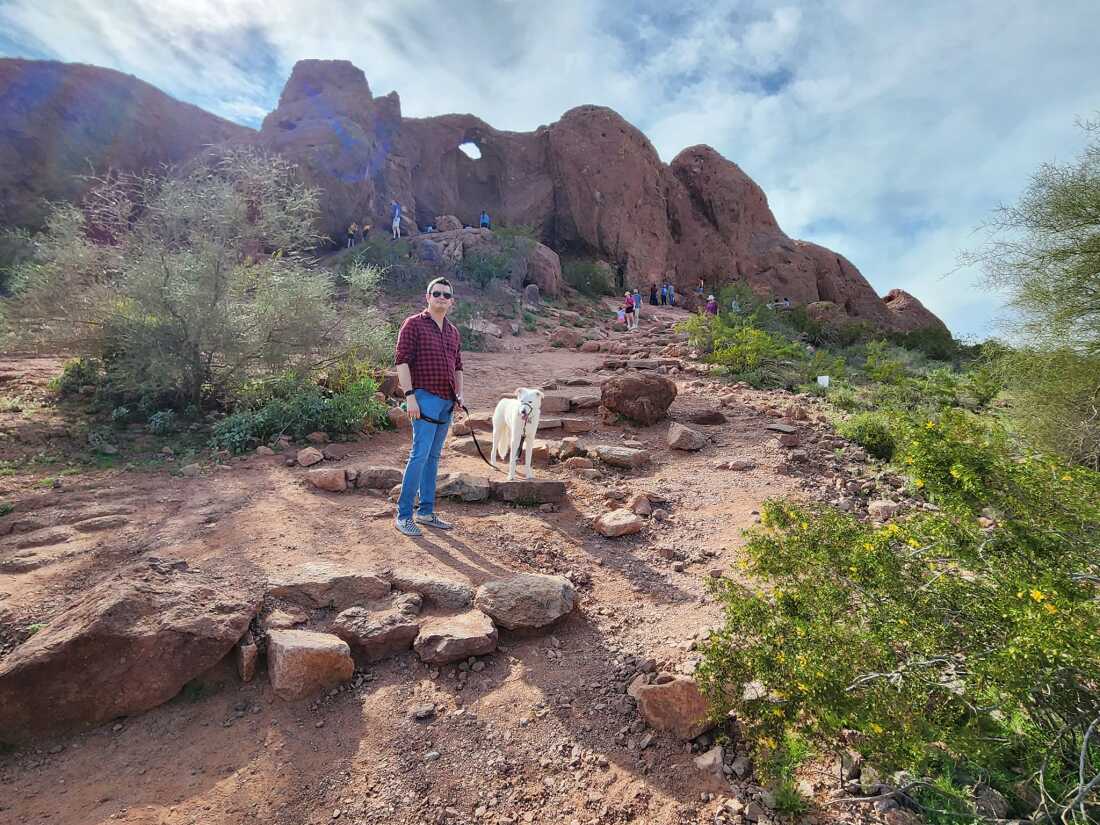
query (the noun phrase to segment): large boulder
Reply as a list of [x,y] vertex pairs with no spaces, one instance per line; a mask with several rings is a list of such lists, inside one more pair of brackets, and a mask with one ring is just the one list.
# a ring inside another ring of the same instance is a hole
[[575,598],[575,588],[569,580],[563,577],[537,574],[520,574],[507,579],[490,581],[478,588],[474,603],[477,608],[491,617],[497,625],[509,630],[540,628],[561,618],[573,610]]
[[609,465],[627,469],[636,469],[647,465],[650,460],[648,452],[644,450],[616,445],[597,445],[593,449],[599,459]]
[[926,329],[931,329],[940,333],[949,335],[948,329],[944,323],[911,294],[901,289],[891,289],[883,300],[893,319],[895,327],[903,332],[908,332]]
[[273,579],[266,594],[309,609],[334,607],[338,610],[386,597],[390,592],[390,584],[379,576],[373,573],[330,562],[314,562],[304,564]]
[[224,658],[247,631],[260,603],[260,590],[235,573],[190,569],[183,563],[155,562],[125,569],[85,593],[0,662],[0,741],[17,741],[53,730],[100,722],[145,711],[171,699],[190,681]]
[[656,729],[669,732],[683,740],[693,739],[713,727],[714,721],[710,718],[708,703],[694,680],[688,677],[669,677],[658,678],[659,683],[649,684],[639,681],[632,683],[628,692],[637,702],[640,713],[649,725]]
[[384,610],[371,610],[361,607],[352,607],[339,613],[333,621],[332,632],[349,644],[354,652],[369,663],[409,649],[419,633],[419,624],[413,612],[407,609],[395,608]]
[[686,451],[698,451],[706,445],[707,439],[704,434],[673,421],[669,427],[666,437],[666,441],[671,448]]
[[474,589],[467,583],[438,576],[433,574],[405,568],[384,571],[382,575],[398,590],[419,594],[423,599],[436,606],[449,609],[461,609],[470,605],[474,596]]
[[267,653],[269,677],[275,694],[286,700],[302,699],[349,680],[355,670],[348,643],[334,635],[302,630],[273,630],[268,633]]
[[471,610],[461,614],[425,621],[414,643],[414,649],[424,662],[430,664],[445,664],[492,652],[497,646],[498,633],[489,616],[479,610]]
[[624,417],[643,425],[650,425],[666,417],[669,408],[677,394],[676,383],[660,374],[636,372],[627,372],[608,379],[601,386],[601,403],[603,407]]

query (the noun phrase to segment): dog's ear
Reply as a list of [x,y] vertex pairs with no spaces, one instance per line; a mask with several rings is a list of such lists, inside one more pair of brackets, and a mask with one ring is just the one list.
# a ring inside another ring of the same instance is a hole
[[536,393],[540,401],[544,398],[544,392],[540,390],[536,390]]
[[524,390],[523,388],[517,388],[515,391],[515,395],[517,399],[521,399],[523,394]]

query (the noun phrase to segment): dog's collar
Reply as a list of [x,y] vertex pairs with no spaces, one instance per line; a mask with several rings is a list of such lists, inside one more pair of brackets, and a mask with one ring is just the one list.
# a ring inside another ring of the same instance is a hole
[[521,402],[521,417],[525,422],[528,420],[533,409],[533,405],[529,402]]

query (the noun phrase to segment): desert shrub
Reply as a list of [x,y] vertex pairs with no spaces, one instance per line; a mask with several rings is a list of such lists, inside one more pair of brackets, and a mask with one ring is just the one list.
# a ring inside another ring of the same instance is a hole
[[260,443],[268,442],[283,434],[300,440],[313,431],[323,431],[334,437],[352,436],[365,428],[384,428],[388,422],[386,406],[374,397],[379,387],[373,379],[364,377],[348,385],[340,392],[328,393],[315,384],[303,383],[294,386],[281,379],[266,400],[252,408],[242,408],[218,422],[212,432],[212,446],[238,453]]
[[179,421],[175,411],[170,410],[160,410],[152,414],[149,418],[147,424],[147,428],[149,432],[155,435],[166,435],[174,432],[179,429]]
[[1000,361],[1000,375],[1006,386],[1006,393],[1011,402],[1010,416],[1015,428],[1044,449],[1057,453],[1093,469],[1100,469],[1100,355],[1064,347],[1051,350],[1024,349],[1005,355]]
[[94,181],[84,207],[58,206],[51,215],[34,259],[19,268],[23,287],[8,304],[9,321],[22,336],[103,360],[114,390],[125,399],[153,398],[172,408],[227,403],[239,382],[289,369],[302,376],[343,353],[369,347],[386,333],[370,303],[380,273],[375,267],[356,267],[349,273],[347,306],[336,305],[332,276],[317,269],[307,254],[321,239],[314,228],[318,214],[317,193],[301,184],[292,164],[243,148],[205,159],[162,176],[116,177]]
[[894,434],[894,423],[890,416],[881,412],[863,412],[854,415],[838,423],[836,428],[839,434],[863,447],[869,454],[878,459],[888,461],[893,458],[896,447],[896,440]]
[[826,397],[832,406],[840,410],[850,412],[865,409],[866,405],[855,388],[846,381],[831,381],[826,393]]
[[510,276],[511,270],[510,259],[503,251],[476,250],[465,255],[460,265],[461,274],[483,290],[494,280],[506,279]]
[[50,386],[63,397],[78,394],[82,386],[96,386],[102,378],[102,364],[96,359],[83,357],[68,361],[64,366],[61,374],[50,382]]
[[902,362],[887,352],[888,344],[884,341],[873,341],[866,344],[865,351],[864,371],[872,381],[885,384],[899,384],[906,376],[906,370]]
[[806,380],[816,382],[817,376],[826,375],[833,380],[845,377],[847,371],[845,361],[842,356],[835,355],[824,349],[816,349],[807,361],[803,369]]
[[[835,743],[845,730],[857,731],[856,746],[882,771],[901,769],[949,786],[961,775],[986,781],[1007,798],[1015,815],[1048,814],[1056,818],[1100,768],[1100,741],[1082,747],[1083,733],[1100,714],[1100,604],[1094,596],[1099,567],[1093,541],[1100,524],[1100,476],[1048,456],[1012,453],[1007,440],[963,411],[951,411],[949,421],[916,422],[899,450],[927,489],[934,492],[944,510],[877,527],[827,507],[768,502],[762,514],[763,527],[749,534],[745,573],[768,586],[751,588],[728,578],[712,583],[725,611],[725,627],[707,642],[699,675],[720,714],[734,709],[765,764],[791,734]],[[981,530],[975,519],[978,505],[1004,515],[994,530]]]
[[932,359],[942,361],[953,361],[961,355],[961,346],[952,336],[948,330],[936,327],[927,327],[904,333],[897,333],[890,337],[895,344],[904,348],[917,351]]
[[562,261],[562,273],[564,281],[570,286],[589,298],[597,298],[615,294],[616,290],[612,281],[610,270],[594,261],[574,258]]
[[461,336],[461,346],[464,351],[477,352],[485,351],[489,348],[488,338],[485,334],[477,330],[470,328],[469,323],[478,316],[473,304],[469,302],[462,302],[457,304],[455,308],[447,317],[457,326]]
[[5,228],[0,230],[0,296],[8,296],[19,288],[19,275],[22,265],[33,258],[35,250],[35,243],[29,232],[20,228]]

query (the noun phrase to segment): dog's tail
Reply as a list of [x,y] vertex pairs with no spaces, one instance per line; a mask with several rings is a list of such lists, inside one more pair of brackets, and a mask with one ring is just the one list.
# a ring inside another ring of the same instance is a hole
[[510,452],[510,438],[506,428],[501,428],[500,432],[496,434],[496,452],[499,458],[503,460],[509,458]]

